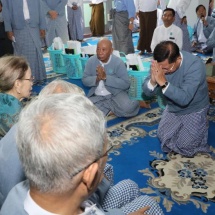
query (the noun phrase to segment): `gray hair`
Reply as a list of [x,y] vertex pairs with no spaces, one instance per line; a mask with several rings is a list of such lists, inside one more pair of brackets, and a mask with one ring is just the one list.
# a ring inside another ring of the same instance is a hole
[[0,58],[0,91],[2,92],[6,92],[12,89],[16,80],[18,79],[22,79],[25,75],[27,70],[28,70],[29,66],[26,59],[22,57],[18,56],[5,56]]
[[17,146],[26,176],[29,180],[31,185],[42,192],[58,193],[62,193],[75,188],[78,177],[74,177],[82,168],[86,168],[90,163],[94,161],[102,155],[104,145],[104,141],[106,137],[105,120],[102,112],[96,108],[90,100],[84,96],[76,94],[62,93],[60,94],[53,94],[49,96],[36,99],[23,109],[18,122],[17,141]]
[[85,95],[84,91],[79,87],[76,85],[69,82],[65,81],[61,79],[57,79],[51,82],[42,89],[38,97],[45,96],[56,93],[70,93],[75,94],[73,93]]

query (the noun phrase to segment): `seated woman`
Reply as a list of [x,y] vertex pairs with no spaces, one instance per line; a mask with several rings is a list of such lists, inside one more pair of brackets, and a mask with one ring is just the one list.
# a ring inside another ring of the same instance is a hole
[[21,110],[22,106],[21,100],[29,97],[31,92],[33,81],[31,74],[31,70],[27,62],[24,58],[16,56],[8,56],[0,58],[0,139],[7,133],[12,126],[14,124],[17,122],[19,114]]

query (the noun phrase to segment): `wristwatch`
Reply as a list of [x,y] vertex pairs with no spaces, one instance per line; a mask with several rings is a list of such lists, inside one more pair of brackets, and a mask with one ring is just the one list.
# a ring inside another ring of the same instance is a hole
[[167,81],[164,83],[165,84],[160,87],[163,89],[168,86],[168,82]]

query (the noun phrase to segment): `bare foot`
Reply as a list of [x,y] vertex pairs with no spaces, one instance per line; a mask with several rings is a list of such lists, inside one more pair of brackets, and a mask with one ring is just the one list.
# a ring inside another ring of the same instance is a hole
[[105,116],[114,116],[115,114],[111,111]]
[[139,101],[140,107],[143,108],[151,108],[150,104],[147,102],[143,101]]

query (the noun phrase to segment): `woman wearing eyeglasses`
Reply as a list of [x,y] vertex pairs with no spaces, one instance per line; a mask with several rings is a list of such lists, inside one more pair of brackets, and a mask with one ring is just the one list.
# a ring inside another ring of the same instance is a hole
[[22,104],[21,102],[24,98],[28,98],[31,92],[33,83],[33,79],[31,74],[31,70],[27,62],[23,57],[13,56],[8,56],[0,58],[0,140],[14,124],[17,122],[19,114],[22,108]]

